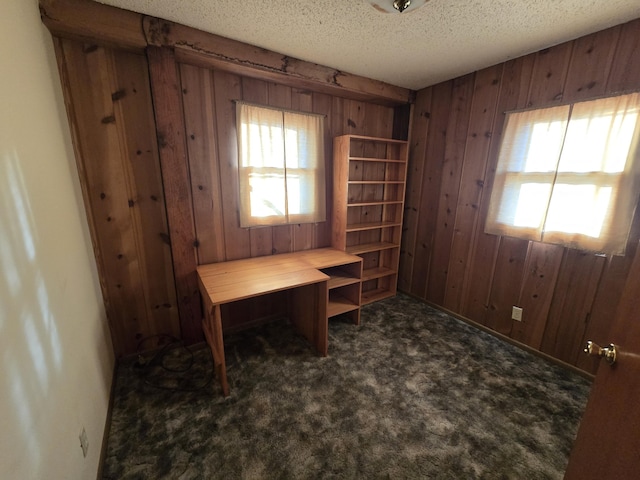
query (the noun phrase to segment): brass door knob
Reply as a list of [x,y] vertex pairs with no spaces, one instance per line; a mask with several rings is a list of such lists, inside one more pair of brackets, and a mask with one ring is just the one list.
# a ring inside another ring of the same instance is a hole
[[584,349],[584,352],[591,356],[596,356],[604,359],[612,366],[616,361],[617,355],[617,347],[612,343],[605,347],[601,347],[592,341],[588,341]]

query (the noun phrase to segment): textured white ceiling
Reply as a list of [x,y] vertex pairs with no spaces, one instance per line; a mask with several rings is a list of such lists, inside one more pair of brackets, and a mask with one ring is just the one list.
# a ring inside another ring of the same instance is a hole
[[258,46],[297,58],[404,87],[418,89],[640,17],[640,0],[430,0],[425,6],[411,12],[387,14],[379,12],[363,0],[100,0],[107,4],[162,18]]

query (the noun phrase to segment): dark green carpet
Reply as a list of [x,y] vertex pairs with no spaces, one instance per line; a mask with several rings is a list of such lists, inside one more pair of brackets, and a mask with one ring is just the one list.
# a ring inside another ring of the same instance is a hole
[[[118,367],[113,415],[104,470],[104,479],[315,479],[326,478],[543,479],[562,478],[590,387],[590,382],[403,295],[364,307],[360,328],[339,320],[330,321],[329,358],[314,357],[304,340],[297,336],[285,320],[225,338],[231,397],[222,398],[216,383],[196,392],[170,391],[149,386],[149,382],[189,389],[206,381],[212,369],[207,348],[195,352],[193,366],[184,374],[171,374],[158,366],[142,369],[126,363]],[[182,348],[163,357],[165,367],[176,370],[188,367],[190,358]]]

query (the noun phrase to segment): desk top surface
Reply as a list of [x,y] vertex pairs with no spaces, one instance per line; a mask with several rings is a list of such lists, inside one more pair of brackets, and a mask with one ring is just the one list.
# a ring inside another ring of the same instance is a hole
[[329,276],[317,269],[327,268],[352,263],[362,262],[362,258],[331,248],[324,248],[283,254],[244,259],[197,266],[197,271],[202,292],[207,294],[213,304],[223,304],[256,296],[329,280]]

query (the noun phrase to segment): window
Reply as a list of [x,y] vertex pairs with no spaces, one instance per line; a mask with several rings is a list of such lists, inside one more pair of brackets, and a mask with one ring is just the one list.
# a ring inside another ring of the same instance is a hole
[[485,230],[489,233],[560,244],[579,249],[614,254],[623,254],[626,245],[640,190],[640,165],[638,144],[640,133],[640,93],[635,93],[549,108],[509,113],[507,115]]
[[314,114],[298,113],[237,102],[237,116],[239,156],[240,227],[249,227],[298,223],[312,223],[326,220],[324,156],[324,116]]

